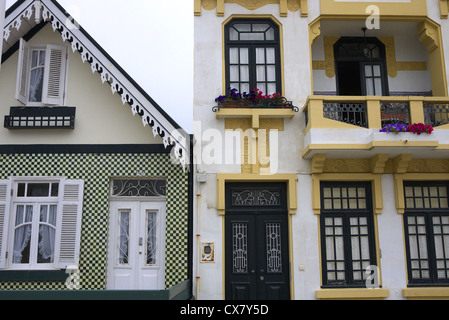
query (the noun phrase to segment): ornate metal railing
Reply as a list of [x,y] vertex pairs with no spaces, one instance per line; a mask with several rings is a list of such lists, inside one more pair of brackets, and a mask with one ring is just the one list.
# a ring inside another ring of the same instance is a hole
[[449,97],[400,96],[396,97],[390,96],[371,96],[367,97],[353,96],[320,96],[310,96],[302,109],[306,123],[306,130],[313,128],[322,129],[327,127],[332,128],[340,127],[337,123],[332,124],[329,120],[335,121],[360,127],[379,130],[389,124],[395,124],[402,123],[406,125],[417,123],[422,123],[436,127],[445,125],[449,125]]
[[432,127],[436,127],[447,124],[449,123],[449,103],[424,103],[424,119],[426,125],[432,125]]
[[391,124],[403,123],[409,125],[410,123],[410,106],[408,102],[381,102],[381,118],[382,128],[386,125]]
[[343,103],[331,102],[327,102],[323,104],[323,116],[328,119],[335,120],[346,123],[366,128],[368,128],[367,113],[367,109],[366,104],[362,103]]

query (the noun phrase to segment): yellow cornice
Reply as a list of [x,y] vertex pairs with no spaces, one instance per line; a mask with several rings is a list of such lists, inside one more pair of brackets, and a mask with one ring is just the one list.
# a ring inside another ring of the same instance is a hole
[[202,9],[208,10],[208,11],[216,9],[217,12],[217,16],[225,16],[225,3],[233,4],[237,4],[249,10],[255,10],[269,4],[279,4],[280,16],[285,18],[288,14],[288,11],[293,12],[300,11],[302,17],[308,17],[308,0],[194,0],[194,16],[201,16],[202,12]]
[[349,2],[344,2],[332,0],[320,0],[320,6],[321,16],[345,16],[349,17],[354,16],[358,17],[362,16],[365,18],[371,14],[367,9],[371,5],[376,6],[379,10],[381,18],[398,17],[427,17],[427,5],[426,1],[420,0],[411,0],[411,2],[404,3],[398,3],[373,1],[369,2],[364,1],[357,2],[353,1]]

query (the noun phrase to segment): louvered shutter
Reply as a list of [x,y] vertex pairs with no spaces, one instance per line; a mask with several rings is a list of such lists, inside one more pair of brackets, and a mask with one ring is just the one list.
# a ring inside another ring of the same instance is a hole
[[64,102],[64,96],[65,82],[67,58],[67,47],[55,45],[47,45],[43,90],[43,103],[45,104],[62,106]]
[[7,238],[7,234],[9,217],[9,212],[11,197],[11,182],[8,180],[0,180],[0,269],[4,269],[6,265]]
[[56,239],[56,258],[55,260],[57,269],[65,269],[70,266],[77,266],[79,263],[80,243],[82,215],[84,182],[80,180],[62,180],[61,183],[62,191],[60,196],[57,234]]
[[23,104],[26,105],[28,101],[27,83],[29,70],[30,48],[27,42],[21,38],[19,46],[19,55],[17,76],[16,93],[16,99]]

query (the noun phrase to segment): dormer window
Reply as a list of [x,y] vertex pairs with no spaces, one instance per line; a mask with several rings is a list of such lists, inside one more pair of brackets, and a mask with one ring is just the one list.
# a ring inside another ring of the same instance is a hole
[[18,70],[16,94],[16,99],[26,106],[62,105],[64,104],[67,58],[67,49],[65,46],[53,45],[40,45],[38,46],[30,45],[22,39],[20,41]]

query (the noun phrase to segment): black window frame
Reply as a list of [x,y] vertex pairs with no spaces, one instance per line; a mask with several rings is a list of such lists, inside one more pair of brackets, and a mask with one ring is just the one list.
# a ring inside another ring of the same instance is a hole
[[[382,96],[390,96],[389,89],[388,76],[386,60],[386,52],[385,45],[378,39],[374,37],[341,37],[334,45],[334,53],[336,77],[336,81],[337,95],[347,95],[340,89],[340,81],[341,73],[339,65],[341,63],[358,63],[359,72],[360,96],[367,96],[366,82],[366,78],[372,78],[365,75],[364,69],[366,65],[380,65],[380,75],[382,90]],[[379,56],[374,58],[361,55],[355,55],[342,56],[339,49],[346,44],[351,44],[359,46],[361,50],[368,45],[376,45],[379,51]],[[351,93],[350,95],[355,96],[359,94]]]
[[[276,93],[283,95],[282,88],[282,73],[281,69],[282,65],[281,60],[281,46],[280,27],[273,20],[268,18],[265,19],[261,18],[257,19],[235,18],[226,24],[224,29],[225,49],[225,78],[226,88],[232,87],[240,92],[241,83],[247,83],[239,78],[239,81],[230,81],[230,48],[248,48],[249,52],[249,82],[249,88],[248,93],[252,90],[257,88],[265,94],[268,93],[257,87],[257,73],[256,52],[256,48],[274,48],[275,52],[275,63],[273,64],[276,68],[275,73],[276,81],[268,81],[266,78],[265,81],[259,81],[259,83],[263,82],[267,84],[270,83],[275,83],[276,87]],[[253,25],[262,24],[267,24],[274,29],[274,40],[231,40],[230,31],[234,26],[239,24],[249,24]],[[230,83],[239,83],[239,88],[234,88]]]
[[[351,245],[351,218],[358,218],[358,222],[362,218],[366,218],[367,235],[368,239],[369,265],[377,265],[377,245],[375,239],[374,214],[372,195],[372,187],[371,182],[332,182],[322,181],[320,187],[321,208],[320,219],[321,260],[322,280],[322,288],[366,288],[367,283],[366,279],[367,275],[366,270],[362,266],[358,269],[353,268],[353,261]],[[344,266],[345,280],[332,280],[328,278],[328,262],[334,263],[338,260],[327,260],[326,237],[326,227],[330,227],[325,224],[327,218],[341,218],[343,229]],[[326,209],[325,206],[324,188],[365,188],[365,193],[366,209]],[[353,272],[361,272],[361,280],[354,280]]]
[[[433,218],[438,218],[442,221],[441,217],[445,217],[449,220],[449,208],[409,208],[407,205],[406,187],[446,187],[446,194],[445,198],[449,201],[449,181],[404,181],[403,185],[404,191],[404,200],[406,205],[403,218],[407,269],[408,283],[408,287],[431,286],[449,286],[449,252],[445,253],[445,268],[438,268],[437,263],[434,228]],[[421,229],[416,228],[416,234],[425,236],[427,254],[427,258],[412,259],[416,261],[412,265],[410,242],[410,230],[415,226],[421,226]],[[413,278],[413,271],[419,272],[423,276],[422,272],[426,272],[426,269],[429,273],[429,278]],[[438,279],[438,270],[444,270],[447,276],[445,279]],[[416,224],[410,224],[409,218],[415,218]],[[423,217],[422,224],[419,223],[416,217]],[[412,266],[416,266],[416,262],[419,264],[419,268],[412,268]],[[449,228],[449,222],[445,225]],[[426,266],[426,259],[428,264],[427,269]],[[425,196],[421,197],[416,198],[426,198]],[[433,198],[429,195],[429,199]],[[425,233],[421,232],[425,229]]]

